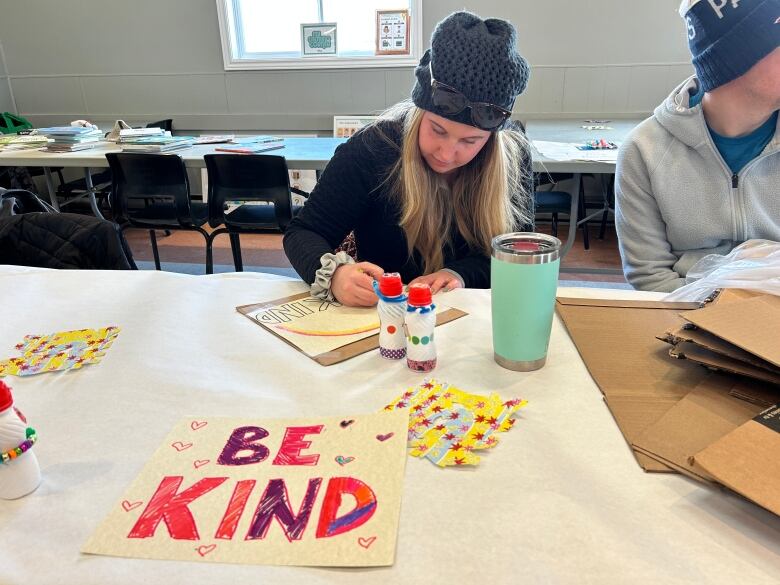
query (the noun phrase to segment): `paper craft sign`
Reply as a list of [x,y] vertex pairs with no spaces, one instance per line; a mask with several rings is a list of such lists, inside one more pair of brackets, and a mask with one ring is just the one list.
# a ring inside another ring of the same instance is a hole
[[380,324],[378,314],[375,308],[346,307],[336,302],[329,302],[313,297],[308,297],[282,303],[276,306],[261,309],[247,315],[258,323],[299,348],[310,357],[316,356],[378,333]]
[[393,564],[405,461],[405,440],[408,412],[397,411],[392,417],[384,413],[332,419],[276,420],[191,417],[179,422],[121,499],[83,547],[82,552],[127,557],[255,564],[328,566],[383,566]]
[[410,388],[398,398],[384,408],[386,412],[409,411],[408,440],[411,456],[426,458],[440,467],[456,465],[477,465],[481,459],[474,451],[495,447],[498,443],[497,434],[511,429],[515,422],[513,414],[528,403],[516,398],[504,401],[495,393],[485,396],[468,393],[447,384],[431,379],[416,387]]
[[120,332],[120,327],[112,326],[100,329],[86,329],[55,333],[50,335],[28,335],[14,348],[23,354],[21,356],[0,361],[0,377],[7,375],[26,376],[40,373],[81,368],[85,365],[99,363]]

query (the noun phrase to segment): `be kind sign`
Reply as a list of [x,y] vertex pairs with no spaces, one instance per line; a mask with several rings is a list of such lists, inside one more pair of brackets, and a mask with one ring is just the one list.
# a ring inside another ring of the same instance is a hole
[[287,565],[348,566],[380,566],[393,564],[406,451],[407,413],[395,412],[335,419],[271,420],[220,418],[186,418],[176,426],[121,499],[87,542],[81,552],[116,556],[197,561]]

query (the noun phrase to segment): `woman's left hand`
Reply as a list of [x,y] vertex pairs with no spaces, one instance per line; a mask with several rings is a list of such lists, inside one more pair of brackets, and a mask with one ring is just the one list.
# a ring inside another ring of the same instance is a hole
[[463,287],[461,280],[450,272],[443,270],[441,270],[434,273],[418,277],[413,280],[409,283],[410,285],[419,283],[428,284],[431,288],[432,294],[435,294],[440,291],[447,292],[454,289]]

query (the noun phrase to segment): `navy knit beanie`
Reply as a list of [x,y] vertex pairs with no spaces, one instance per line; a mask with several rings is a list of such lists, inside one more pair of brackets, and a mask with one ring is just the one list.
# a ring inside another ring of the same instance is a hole
[[460,123],[474,125],[468,108],[455,115],[445,115],[438,111],[432,101],[431,82],[429,64],[432,63],[433,75],[436,80],[456,89],[472,102],[486,102],[511,110],[517,96],[525,89],[529,76],[528,62],[518,53],[516,45],[516,31],[510,22],[499,19],[483,19],[469,12],[456,12],[447,17],[436,26],[431,38],[431,48],[426,51],[415,70],[416,82],[412,91],[412,100],[416,106]]
[[679,11],[686,21],[689,44],[695,70],[704,91],[710,91],[743,75],[759,61],[780,45],[780,0],[683,0]]

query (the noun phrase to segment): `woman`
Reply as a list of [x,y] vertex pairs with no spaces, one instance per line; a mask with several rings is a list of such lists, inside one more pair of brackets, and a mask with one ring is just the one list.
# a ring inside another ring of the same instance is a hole
[[[351,306],[371,306],[377,302],[372,283],[384,272],[400,272],[404,282],[430,284],[434,293],[459,287],[490,287],[490,241],[495,235],[532,226],[531,177],[527,142],[522,132],[507,127],[515,99],[526,87],[529,65],[516,50],[516,32],[509,22],[497,19],[483,20],[469,12],[458,12],[438,24],[432,36],[431,46],[419,63],[411,101],[397,105],[338,148],[303,209],[291,223],[284,236],[284,251],[303,280],[312,284],[312,294]],[[360,260],[357,264],[345,252],[331,253],[349,232],[353,232]]]

